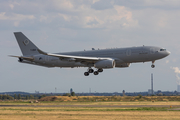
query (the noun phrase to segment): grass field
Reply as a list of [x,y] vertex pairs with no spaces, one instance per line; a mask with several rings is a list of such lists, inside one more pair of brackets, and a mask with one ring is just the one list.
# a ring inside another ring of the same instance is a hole
[[130,102],[135,101],[137,101],[135,102],[140,101],[166,101],[164,102],[171,101],[180,101],[180,96],[69,96],[71,97],[65,96],[53,96],[49,97],[45,97],[39,100],[42,101],[54,101],[65,102],[70,101],[70,102],[74,101],[81,102],[88,102],[86,101],[92,102],[96,102],[100,101],[102,102],[109,101],[107,102],[114,101],[112,102],[117,101],[122,101],[120,102],[127,101],[125,102],[130,101]]
[[[127,101],[129,102],[121,101],[80,101],[82,102],[74,101],[60,101],[57,100],[53,101],[40,101],[40,103],[30,103],[27,101],[4,101],[0,102],[0,105],[28,105],[30,106],[20,107],[0,107],[0,120],[35,120],[50,120],[54,119],[65,120],[122,120],[130,120],[128,119],[138,120],[180,120],[180,110],[175,111],[173,110],[175,105],[180,105],[180,101],[132,101]],[[70,107],[29,107],[32,105],[40,106],[47,105],[73,105]],[[131,107],[131,105],[154,105],[154,107]],[[82,107],[77,107],[74,105],[98,105],[99,107],[86,107],[88,106]],[[112,107],[115,105],[127,105],[130,107]],[[156,107],[156,105],[169,105],[166,107]],[[107,107],[100,107],[102,105],[110,105]]]
[[154,119],[161,120],[165,120],[163,119],[170,120],[179,120],[180,118],[180,111],[170,111],[165,108],[157,108],[159,109],[153,108],[148,108],[150,109],[144,108],[140,108],[142,109],[136,108],[120,108],[122,109],[114,108],[66,108],[41,108],[23,107],[21,108],[17,107],[13,107],[9,108],[8,107],[4,108],[0,108],[0,120],[29,120],[33,119],[42,120],[50,120],[54,119],[65,120],[71,120],[69,119],[76,120],[74,119],[81,120],[107,120],[116,120],[125,119],[150,120],[156,120]]
[[167,105],[171,106],[176,105],[180,105],[180,101],[166,101],[168,102],[160,101],[153,102],[151,101],[146,101],[130,102],[119,102],[115,101],[113,102],[74,102],[76,101],[68,102],[70,101],[66,102],[50,101],[41,101],[38,103],[29,103],[29,101],[2,101],[4,102],[0,102],[0,105]]

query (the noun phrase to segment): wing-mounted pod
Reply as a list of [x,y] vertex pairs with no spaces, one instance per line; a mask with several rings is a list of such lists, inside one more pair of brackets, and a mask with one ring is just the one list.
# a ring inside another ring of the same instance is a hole
[[115,66],[115,60],[111,59],[107,59],[109,60],[102,60],[95,63],[94,66],[96,68],[104,68],[102,69],[107,68],[114,68]]

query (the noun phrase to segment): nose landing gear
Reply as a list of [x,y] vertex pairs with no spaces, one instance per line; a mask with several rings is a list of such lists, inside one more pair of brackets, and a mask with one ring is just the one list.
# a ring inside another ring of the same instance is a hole
[[155,64],[154,66],[155,61],[152,61],[152,63],[151,67],[154,68],[155,68]]
[[155,65],[151,65],[152,68],[155,68]]

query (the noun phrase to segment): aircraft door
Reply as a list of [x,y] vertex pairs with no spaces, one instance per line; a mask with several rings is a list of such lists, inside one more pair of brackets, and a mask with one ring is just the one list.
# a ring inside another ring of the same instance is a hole
[[48,62],[49,62],[49,56],[45,56],[45,61]]
[[132,58],[131,60],[131,49],[126,49],[125,53],[126,55],[127,56],[123,59],[126,60],[124,61],[131,62]]
[[131,56],[131,49],[127,49],[126,52],[126,56]]
[[142,51],[140,51],[141,60],[146,61],[150,58],[148,56],[149,52],[147,49],[143,48]]
[[49,65],[50,60],[49,62],[49,56],[46,55],[42,57],[42,59],[43,63]]
[[155,53],[155,49],[154,48],[150,48],[150,54],[154,54]]
[[45,63],[45,59],[44,55],[39,56],[35,57],[37,62],[41,64],[44,64]]

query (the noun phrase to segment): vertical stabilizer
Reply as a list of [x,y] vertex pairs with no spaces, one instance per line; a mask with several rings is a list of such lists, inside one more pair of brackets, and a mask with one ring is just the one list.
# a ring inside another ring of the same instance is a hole
[[22,32],[14,32],[14,34],[18,43],[20,48],[23,55],[24,56],[28,55],[32,55],[39,54],[38,50],[37,52],[38,47],[35,46]]

